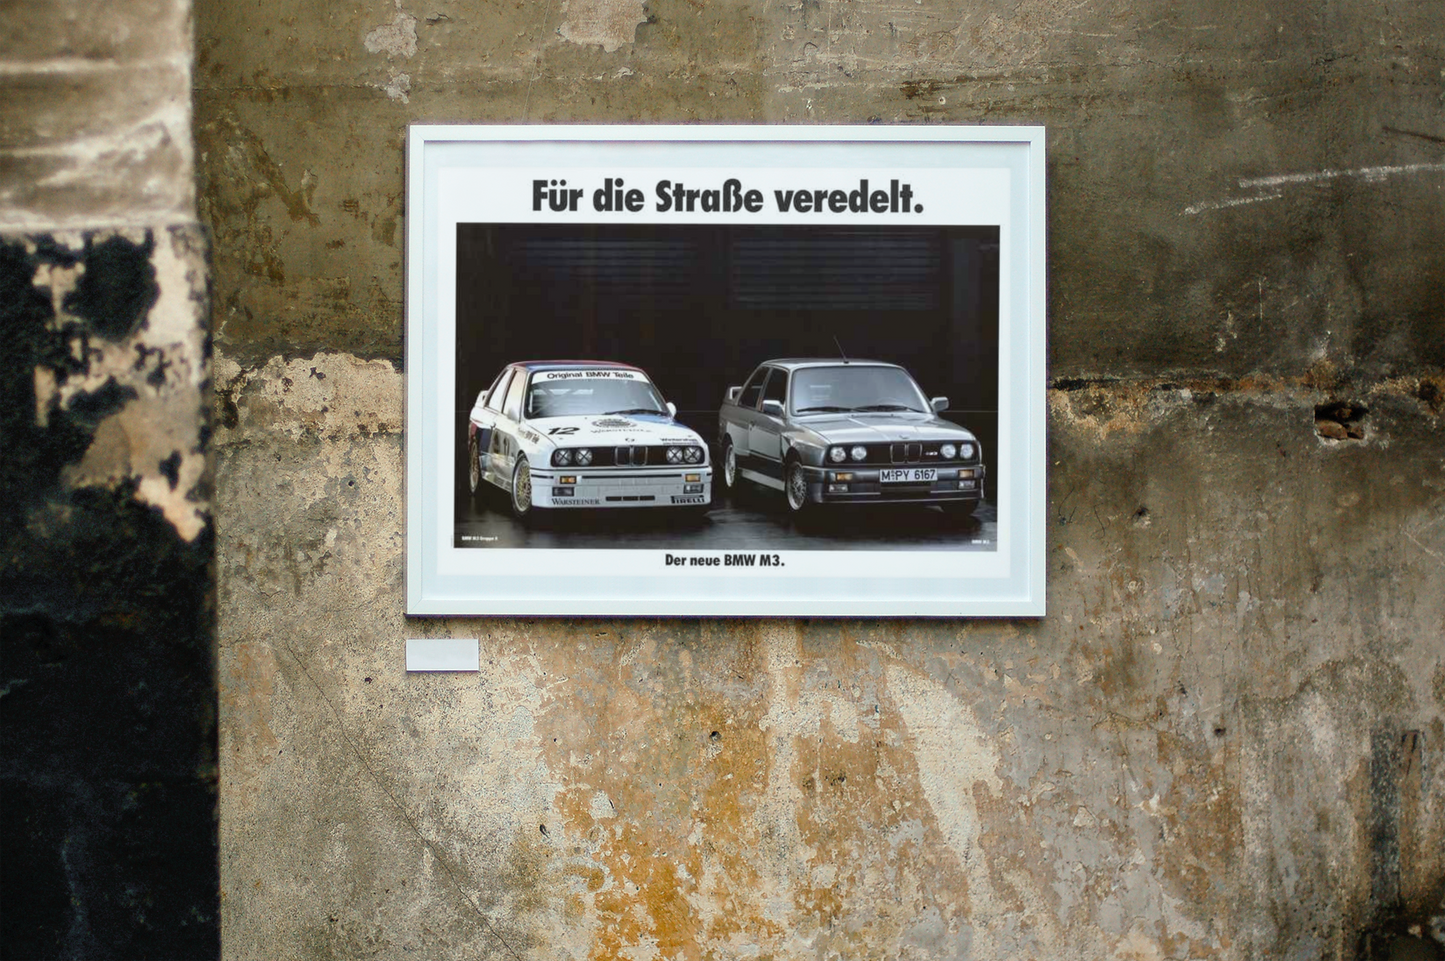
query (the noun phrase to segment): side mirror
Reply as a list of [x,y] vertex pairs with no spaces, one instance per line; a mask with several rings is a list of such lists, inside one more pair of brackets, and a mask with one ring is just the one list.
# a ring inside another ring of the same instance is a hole
[[784,409],[783,402],[773,399],[763,401],[761,410],[764,415],[780,418],[784,418]]
[[736,403],[738,397],[741,391],[741,386],[732,386],[727,389],[726,398],[726,402],[732,403]]
[[934,412],[941,413],[947,409],[949,400],[946,396],[940,396],[931,398],[931,405]]
[[676,417],[677,409],[675,403],[668,401],[665,405],[670,416],[674,418]]

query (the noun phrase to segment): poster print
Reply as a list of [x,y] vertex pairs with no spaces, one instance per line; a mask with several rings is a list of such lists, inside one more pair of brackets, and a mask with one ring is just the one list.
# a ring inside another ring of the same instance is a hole
[[409,148],[408,325],[408,613],[419,614],[1029,615],[1042,613],[1043,380],[1042,133],[1031,128],[509,127],[412,127]]

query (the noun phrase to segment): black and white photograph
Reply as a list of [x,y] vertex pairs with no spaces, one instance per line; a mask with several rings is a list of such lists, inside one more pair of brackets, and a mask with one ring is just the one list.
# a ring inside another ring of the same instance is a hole
[[850,127],[836,141],[733,128],[656,128],[415,128],[412,132],[410,186],[419,217],[409,233],[408,580],[413,613],[1009,613],[1043,603],[1033,502],[1042,491],[1042,207],[1033,179],[1043,146],[1029,129],[998,128],[972,139],[913,130],[903,143]]

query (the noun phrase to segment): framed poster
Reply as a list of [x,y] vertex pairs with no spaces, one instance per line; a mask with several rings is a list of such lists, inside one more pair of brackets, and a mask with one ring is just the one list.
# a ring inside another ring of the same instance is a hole
[[607,615],[1032,616],[1044,614],[1045,402],[1045,187],[1042,127],[485,126],[415,125],[409,129],[407,235],[407,610],[408,614]]

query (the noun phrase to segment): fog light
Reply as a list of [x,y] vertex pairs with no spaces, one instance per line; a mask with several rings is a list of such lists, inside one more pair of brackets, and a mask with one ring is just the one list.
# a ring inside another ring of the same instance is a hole
[[699,483],[700,484],[684,484],[684,493],[689,494],[699,494],[703,492],[703,485]]
[[848,484],[844,483],[828,483],[828,493],[846,493],[848,490]]
[[574,487],[554,487],[552,490],[552,494],[554,498],[561,497],[570,497],[574,496]]
[[974,490],[976,486],[975,481],[969,480],[960,480],[958,484],[960,490]]

